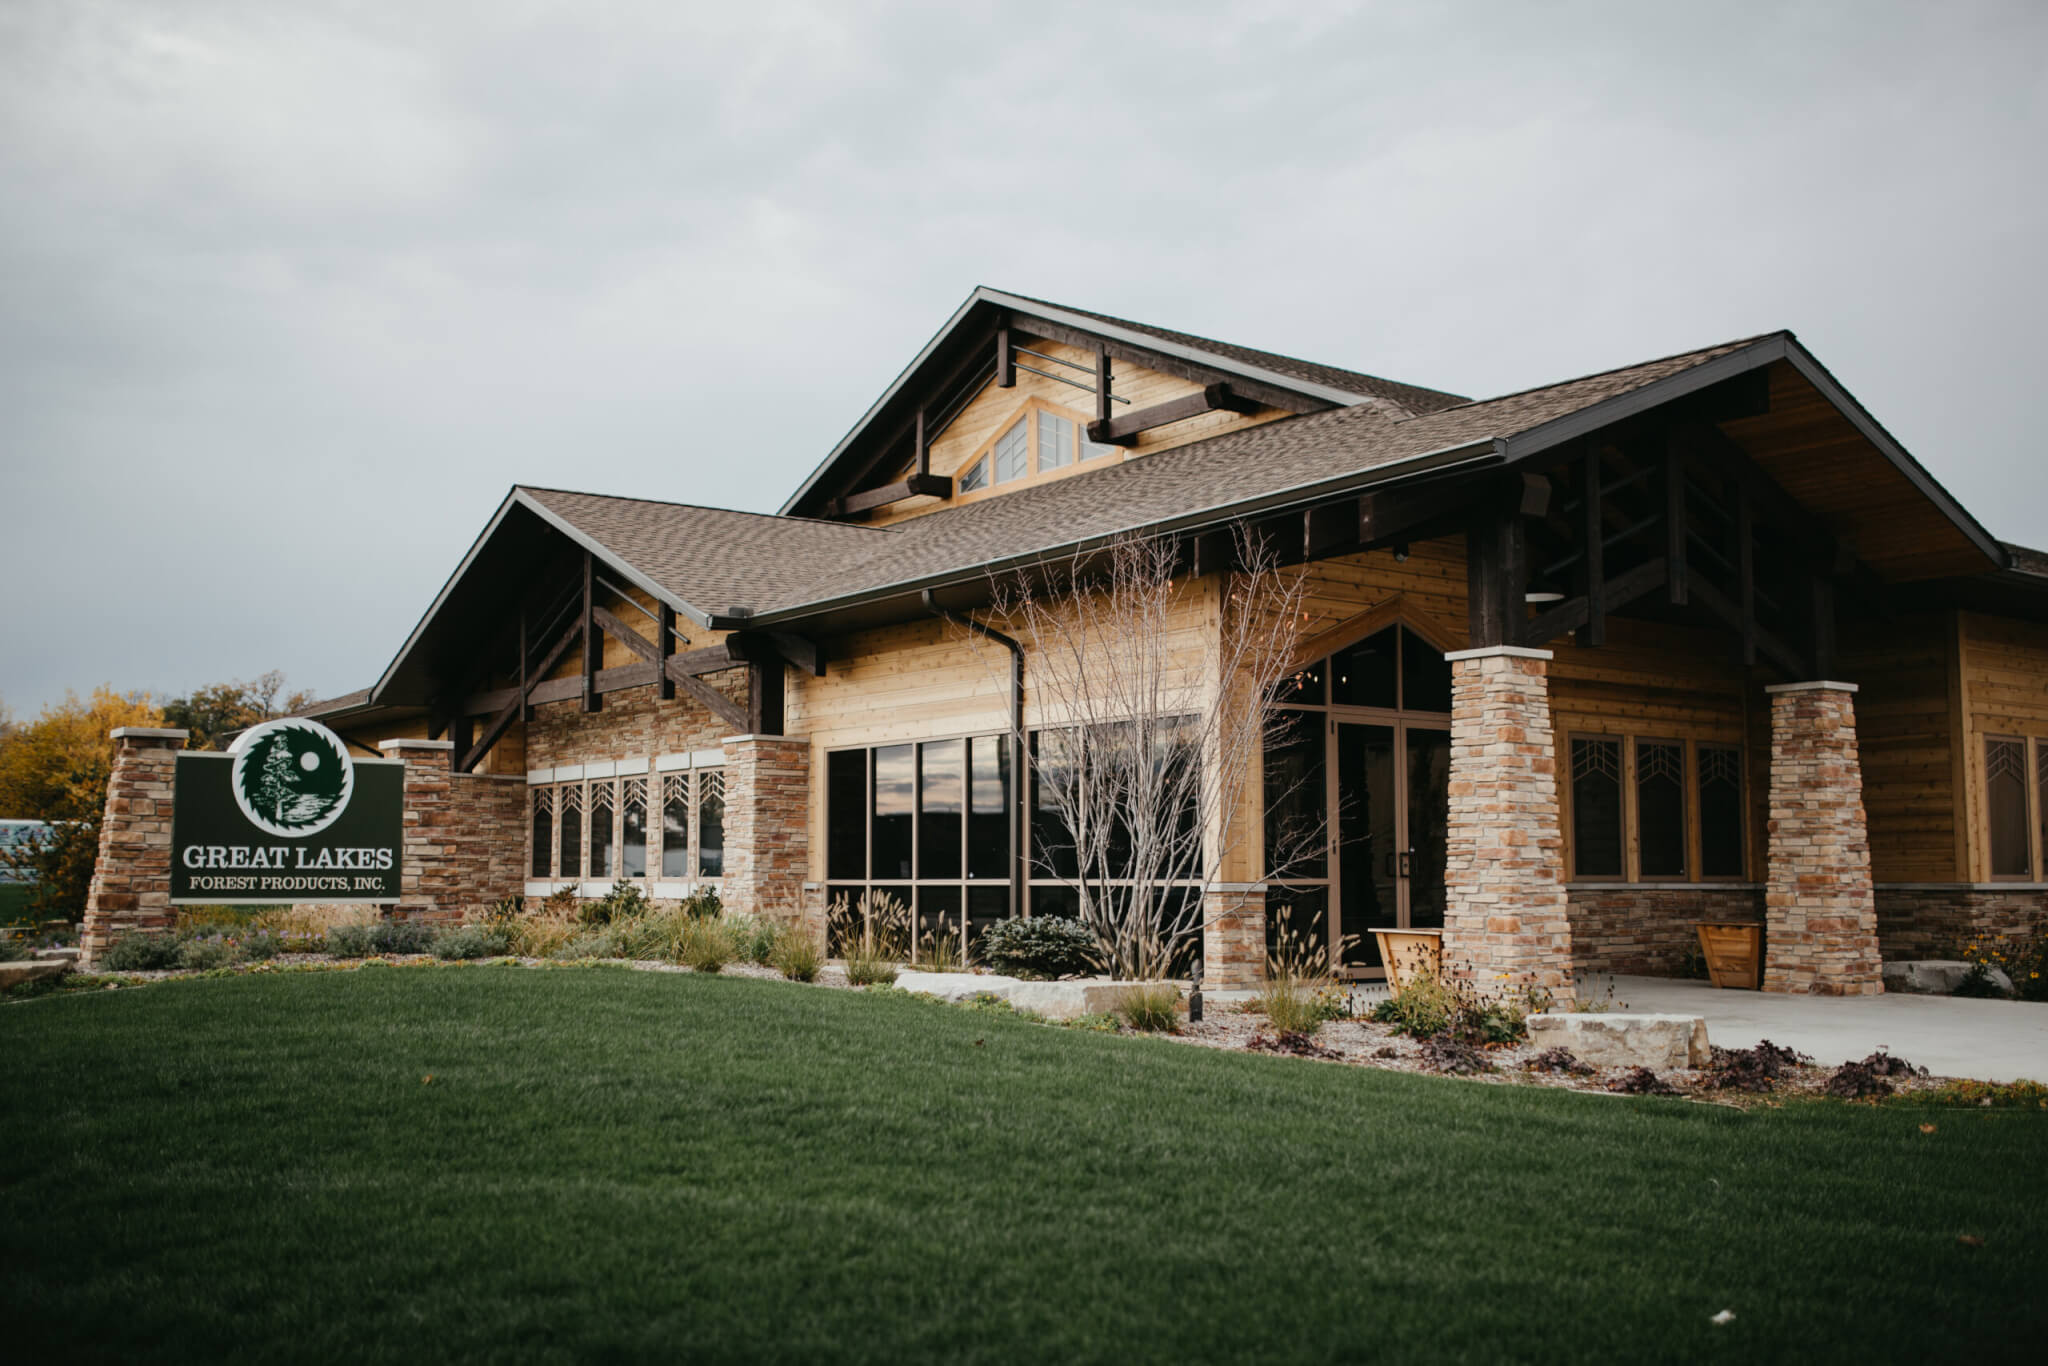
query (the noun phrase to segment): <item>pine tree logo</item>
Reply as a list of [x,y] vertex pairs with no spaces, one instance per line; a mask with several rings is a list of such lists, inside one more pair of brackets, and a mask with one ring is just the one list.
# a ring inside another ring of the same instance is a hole
[[353,771],[344,743],[328,729],[312,721],[288,718],[261,723],[245,732],[233,746],[232,791],[239,808],[252,823],[269,834],[297,838],[313,835],[333,824],[346,807],[352,793]]

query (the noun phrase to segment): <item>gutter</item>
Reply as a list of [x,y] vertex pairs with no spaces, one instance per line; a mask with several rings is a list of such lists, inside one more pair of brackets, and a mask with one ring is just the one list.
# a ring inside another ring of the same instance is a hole
[[[932,590],[927,587],[921,595],[924,606],[934,615],[1006,648],[1011,656],[1010,734],[1012,750],[1011,788],[1012,812],[1012,883],[1018,915],[1029,913],[1025,903],[1025,810],[1024,653],[1022,645],[1014,638],[981,623],[969,615],[946,608],[938,603]],[[970,791],[963,794],[971,804],[971,776]]]

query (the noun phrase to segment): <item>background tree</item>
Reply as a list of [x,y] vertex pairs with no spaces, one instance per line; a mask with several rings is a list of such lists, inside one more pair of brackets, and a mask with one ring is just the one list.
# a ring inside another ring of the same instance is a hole
[[[1026,649],[1026,686],[1040,724],[1035,755],[1021,735],[1035,782],[1034,832],[1057,826],[1050,840],[1033,834],[1034,877],[1061,880],[1076,889],[1080,919],[1094,931],[1113,975],[1155,979],[1187,969],[1204,927],[1206,899],[1262,809],[1252,776],[1280,718],[1272,701],[1301,641],[1303,579],[1282,572],[1266,543],[1240,531],[1236,539],[1235,570],[1196,580],[1183,569],[1180,544],[1171,538],[1121,537],[1079,566],[1046,566],[996,579],[993,615]],[[1290,851],[1270,850],[1264,861],[1273,868],[1290,858]]]
[[39,838],[2,855],[16,875],[34,882],[29,908],[38,919],[77,918],[82,915],[97,851],[114,751],[109,732],[119,726],[157,727],[163,724],[162,714],[145,692],[118,693],[103,685],[86,701],[68,692],[64,702],[47,707],[35,721],[17,724],[0,742],[0,816],[48,821],[51,828]]
[[163,725],[190,730],[189,749],[224,749],[224,737],[260,722],[297,711],[316,699],[304,689],[285,693],[285,674],[271,669],[252,680],[224,682],[197,688],[188,695],[171,699],[163,704]]

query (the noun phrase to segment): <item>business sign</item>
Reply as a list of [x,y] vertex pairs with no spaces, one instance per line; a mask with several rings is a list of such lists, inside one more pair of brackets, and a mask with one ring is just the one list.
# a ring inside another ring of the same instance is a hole
[[171,904],[394,902],[400,898],[404,765],[400,760],[352,760],[342,739],[314,721],[286,717],[250,728],[226,753],[184,752],[177,754],[172,825]]

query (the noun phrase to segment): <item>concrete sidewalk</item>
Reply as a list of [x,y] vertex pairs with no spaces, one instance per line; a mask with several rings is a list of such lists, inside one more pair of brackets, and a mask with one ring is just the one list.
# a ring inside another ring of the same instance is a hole
[[[1710,1042],[1718,1047],[1747,1048],[1764,1039],[1811,1055],[1817,1063],[1831,1066],[1861,1058],[1881,1047],[1935,1074],[1991,1081],[2031,1080],[2048,1082],[2048,1004],[1899,994],[1870,997],[1807,997],[1715,988],[1706,981],[1641,977],[1614,977],[1614,1009],[1633,1012],[1690,1014],[1705,1017]],[[1607,978],[1597,977],[1582,985],[1594,1001],[1604,997]]]

